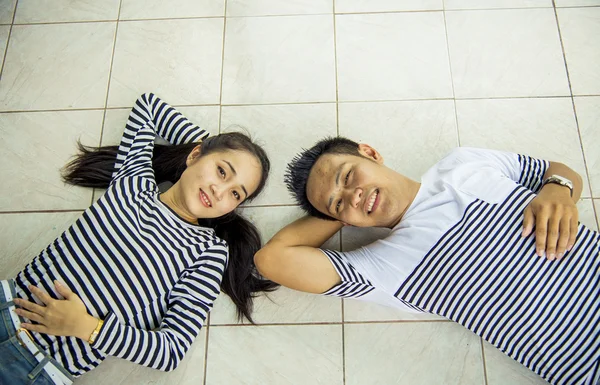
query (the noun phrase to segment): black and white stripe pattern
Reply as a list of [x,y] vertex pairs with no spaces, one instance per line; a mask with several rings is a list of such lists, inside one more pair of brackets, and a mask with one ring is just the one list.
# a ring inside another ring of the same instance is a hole
[[359,298],[374,290],[374,287],[368,279],[361,274],[339,253],[333,250],[328,250],[322,249],[333,265],[341,279],[341,283],[322,294],[329,295],[348,298]]
[[543,186],[544,175],[549,165],[549,161],[537,159],[528,156],[518,154],[518,158],[521,170],[520,177],[518,183],[527,188],[535,193],[539,192]]
[[535,236],[521,237],[524,209],[536,195],[519,185],[502,204],[493,205],[477,200],[469,206],[462,219],[438,241],[411,275],[402,284],[396,293],[398,298],[428,312],[440,315],[457,322],[479,335],[514,359],[523,364],[552,384],[574,384],[595,383],[590,379],[598,375],[598,361],[600,354],[600,235],[580,225],[575,246],[559,261],[550,261],[535,255]]
[[32,261],[16,278],[18,296],[33,300],[26,285],[35,284],[56,297],[52,280],[64,282],[80,296],[91,314],[106,321],[93,348],[80,339],[51,336],[34,333],[35,340],[69,371],[76,376],[94,368],[108,355],[119,357],[147,366],[167,371],[176,367],[199,332],[220,290],[220,284],[227,261],[228,251],[226,243],[215,236],[213,230],[184,222],[160,202],[151,164],[153,145],[157,134],[175,144],[204,139],[208,133],[191,123],[174,109],[151,94],[145,94],[137,100],[127,123],[121,144],[113,180],[107,192],[67,230]]

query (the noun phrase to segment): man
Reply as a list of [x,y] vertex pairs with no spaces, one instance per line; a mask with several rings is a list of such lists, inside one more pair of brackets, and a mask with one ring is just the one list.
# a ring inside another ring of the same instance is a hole
[[[382,156],[374,148],[342,138],[324,139],[298,156],[288,165],[286,183],[301,207],[310,215],[284,227],[254,258],[263,276],[291,288],[312,293],[356,298],[415,311],[437,314],[459,323],[476,333],[553,384],[595,384],[599,383],[600,331],[600,235],[578,224],[577,202],[582,190],[582,178],[566,165],[503,152],[461,148],[455,150],[429,170],[418,183],[384,166]],[[319,250],[319,246],[345,224],[362,227],[377,226],[393,229],[387,238],[350,252]]]

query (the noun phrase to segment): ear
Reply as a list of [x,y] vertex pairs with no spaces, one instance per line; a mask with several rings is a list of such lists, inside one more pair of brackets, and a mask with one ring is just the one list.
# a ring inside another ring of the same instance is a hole
[[186,160],[186,166],[188,166],[196,160],[201,154],[201,144],[199,144],[191,151]]
[[374,161],[379,164],[383,164],[383,156],[377,151],[372,147],[370,145],[361,143],[359,146],[358,150],[361,155],[370,159]]

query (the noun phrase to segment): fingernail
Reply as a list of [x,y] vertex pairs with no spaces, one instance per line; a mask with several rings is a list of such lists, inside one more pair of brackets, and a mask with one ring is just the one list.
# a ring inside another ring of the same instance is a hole
[[553,254],[549,254],[549,259],[554,260],[555,258],[555,254],[551,253]]
[[559,253],[557,256],[558,260],[559,259],[563,257],[563,253]]

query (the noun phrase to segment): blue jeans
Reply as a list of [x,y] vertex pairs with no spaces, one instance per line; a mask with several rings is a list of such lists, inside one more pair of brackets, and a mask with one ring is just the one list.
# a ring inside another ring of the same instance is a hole
[[[21,385],[19,384],[53,385],[53,381],[44,369],[44,365],[53,365],[66,374],[67,372],[63,367],[47,354],[44,360],[40,363],[30,351],[21,345],[16,335],[15,327],[9,313],[8,307],[14,305],[13,301],[7,303],[5,293],[0,286],[0,384]],[[15,297],[15,288],[13,280],[8,280],[13,297]]]

